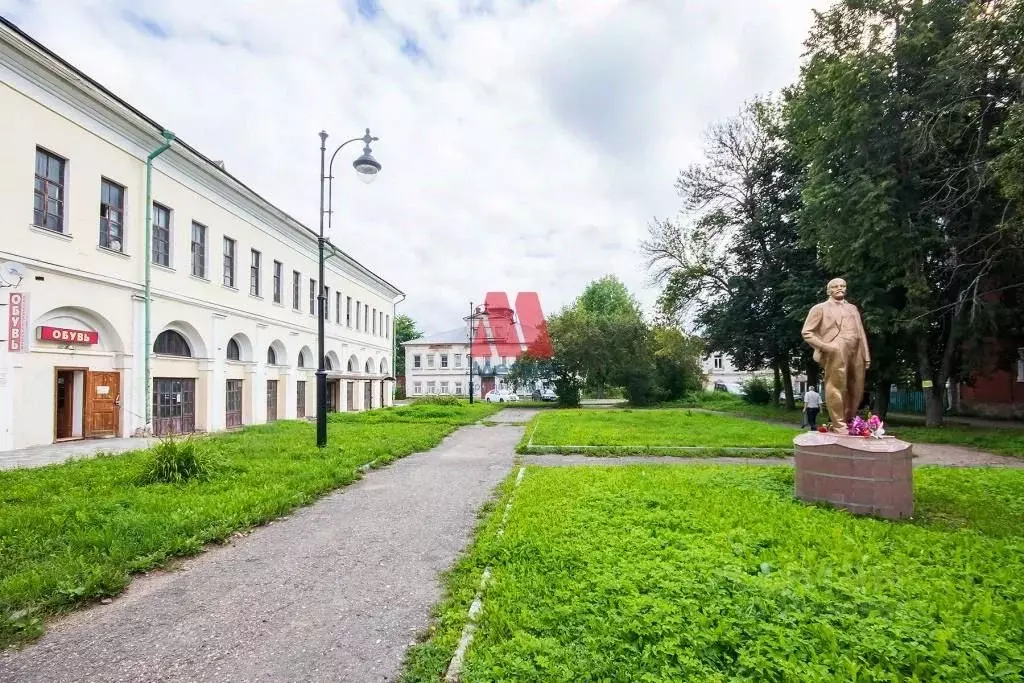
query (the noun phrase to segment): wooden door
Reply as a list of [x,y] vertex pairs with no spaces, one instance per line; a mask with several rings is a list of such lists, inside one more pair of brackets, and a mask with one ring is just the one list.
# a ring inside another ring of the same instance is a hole
[[346,405],[348,411],[353,411],[357,410],[354,399],[355,395],[355,382],[349,380],[346,384],[346,395],[347,401]]
[[195,379],[155,378],[153,384],[153,430],[155,435],[186,434],[195,431]]
[[242,380],[234,379],[228,379],[226,382],[226,410],[225,415],[227,428],[233,428],[242,426],[242,413],[243,387]]
[[373,407],[372,400],[372,381],[367,380],[364,384],[364,409],[367,410],[371,409]]
[[120,397],[120,372],[97,372],[89,371],[87,375],[85,391],[85,438],[119,435]]
[[267,380],[267,421],[270,422],[278,419],[278,380]]
[[58,370],[56,374],[55,395],[55,440],[61,440],[73,437],[74,371]]
[[495,379],[492,377],[485,377],[481,379],[481,393],[480,398],[485,398],[487,394],[495,388]]
[[297,418],[305,418],[306,390],[306,381],[297,381],[296,388],[296,400]]

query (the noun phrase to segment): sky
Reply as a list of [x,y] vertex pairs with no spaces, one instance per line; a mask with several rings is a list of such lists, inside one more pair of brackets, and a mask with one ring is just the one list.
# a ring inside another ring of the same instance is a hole
[[379,139],[373,153],[384,168],[374,184],[361,184],[350,165],[361,151],[355,143],[341,151],[335,166],[332,242],[408,294],[400,307],[427,333],[458,327],[471,301],[480,303],[487,291],[537,291],[546,315],[572,302],[589,282],[610,273],[620,278],[650,311],[658,292],[650,282],[639,247],[653,219],[675,216],[681,204],[673,185],[681,169],[699,160],[707,126],[735,114],[753,96],[777,91],[795,80],[813,8],[824,9],[829,0],[103,0],[0,0],[0,14],[211,158],[276,205],[315,229],[318,224],[320,130],[329,132],[328,146],[362,135],[367,126]]

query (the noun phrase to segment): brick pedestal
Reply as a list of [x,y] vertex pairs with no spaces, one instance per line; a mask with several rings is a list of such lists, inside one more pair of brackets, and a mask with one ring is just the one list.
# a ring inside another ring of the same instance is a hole
[[872,515],[893,519],[908,517],[913,514],[912,445],[889,436],[879,439],[814,432],[808,432],[794,438],[795,462],[795,491],[798,498],[809,502],[822,501],[846,509],[855,514]]

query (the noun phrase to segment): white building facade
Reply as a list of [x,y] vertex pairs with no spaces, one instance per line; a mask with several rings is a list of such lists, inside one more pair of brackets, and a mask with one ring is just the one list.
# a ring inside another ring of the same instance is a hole
[[[770,383],[774,382],[774,373],[770,370],[747,371],[736,369],[729,354],[714,353],[702,359],[703,368],[705,375],[705,390],[726,390],[730,393],[738,393],[744,382],[755,377],[763,377]],[[800,397],[806,392],[807,384],[806,374],[801,373],[792,376],[794,393]]]
[[[152,231],[147,250],[147,157],[168,141],[162,128],[4,20],[0,19],[0,232],[0,262],[22,264],[24,277],[9,269],[0,286],[0,452],[68,439],[216,431],[232,427],[315,415],[318,267],[316,234],[178,139],[152,161]],[[394,306],[402,291],[340,251],[327,262],[326,347],[329,410],[364,410],[392,403]],[[148,260],[150,299],[145,298]]]

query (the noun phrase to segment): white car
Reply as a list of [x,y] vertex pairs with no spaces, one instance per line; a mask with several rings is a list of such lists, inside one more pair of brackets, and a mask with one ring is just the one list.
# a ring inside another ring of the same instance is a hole
[[514,402],[519,401],[519,397],[514,393],[504,389],[496,389],[487,393],[485,397],[485,402]]

